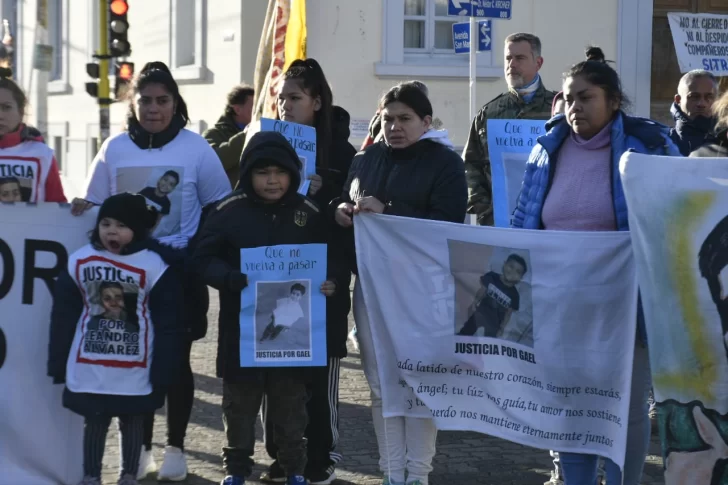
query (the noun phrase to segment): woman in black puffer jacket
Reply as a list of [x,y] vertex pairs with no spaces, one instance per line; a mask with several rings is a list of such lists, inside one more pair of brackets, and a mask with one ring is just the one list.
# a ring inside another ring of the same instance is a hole
[[[464,223],[467,204],[467,188],[463,161],[453,150],[446,131],[431,130],[433,110],[429,100],[422,90],[409,82],[394,87],[380,100],[383,139],[358,154],[353,161],[342,195],[331,204],[342,245],[348,245],[351,266],[356,265],[353,232],[353,215],[358,212],[369,212],[414,218],[438,220],[459,223]],[[405,483],[405,470],[408,483],[420,483],[426,485],[435,451],[436,429],[432,419],[402,417],[384,418],[382,414],[381,390],[369,321],[360,286],[357,283],[354,294],[354,313],[363,367],[372,392],[372,414],[379,447],[381,471],[389,474],[384,483],[396,484]]]

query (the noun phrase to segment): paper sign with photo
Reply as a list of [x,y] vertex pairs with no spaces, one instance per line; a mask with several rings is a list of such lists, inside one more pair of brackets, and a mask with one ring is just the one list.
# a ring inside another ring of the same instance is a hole
[[273,131],[281,133],[288,141],[297,153],[302,164],[301,177],[301,185],[298,192],[306,196],[311,182],[307,179],[316,173],[316,129],[313,127],[290,122],[266,118],[263,118],[251,124],[247,131],[246,140],[249,140],[253,134],[263,131]]
[[502,120],[487,120],[488,145],[491,170],[494,219],[496,227],[510,227],[512,215],[514,213],[524,176],[526,163],[538,137],[545,133],[545,120]]
[[319,291],[326,278],[326,264],[327,246],[322,244],[282,245],[241,250],[241,271],[248,276],[248,286],[242,291],[240,323],[240,367],[309,366],[323,366],[327,363],[326,344],[326,304],[324,295]]

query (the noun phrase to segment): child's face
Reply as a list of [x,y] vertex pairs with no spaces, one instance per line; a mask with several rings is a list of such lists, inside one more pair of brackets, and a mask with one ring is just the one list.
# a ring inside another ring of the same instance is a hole
[[21,192],[19,184],[14,182],[11,182],[0,185],[0,201],[5,202],[22,202]]
[[133,240],[134,234],[129,227],[117,220],[112,218],[103,218],[100,222],[98,227],[100,239],[103,246],[106,250],[113,254],[120,254],[123,249]]
[[177,184],[177,180],[171,175],[165,175],[158,180],[157,185],[157,190],[161,193],[165,195],[170,193],[176,188]]
[[104,314],[107,318],[114,319],[120,319],[121,314],[124,309],[124,304],[123,291],[118,288],[105,288],[102,292],[102,304],[105,310]]
[[276,165],[272,165],[267,167],[255,168],[252,172],[252,186],[255,193],[265,202],[270,203],[274,203],[280,200],[287,192],[290,186],[290,175],[288,171],[283,168]]
[[20,110],[16,100],[11,91],[3,88],[4,89],[0,89],[0,137],[17,129],[22,120],[23,114]]
[[302,297],[302,293],[298,290],[295,290],[291,292],[290,299],[296,302],[298,302],[300,301]]
[[514,260],[509,260],[504,263],[503,270],[503,279],[508,283],[514,285],[518,283],[522,280],[525,270],[525,268],[518,262]]

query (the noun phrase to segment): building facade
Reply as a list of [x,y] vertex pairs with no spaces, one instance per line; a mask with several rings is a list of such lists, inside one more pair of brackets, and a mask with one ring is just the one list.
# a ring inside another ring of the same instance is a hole
[[[447,16],[447,0],[307,0],[308,55],[320,61],[333,89],[335,102],[348,110],[353,119],[351,143],[358,145],[364,137],[364,128],[375,109],[379,95],[400,80],[420,79],[428,85],[436,116],[449,131],[456,146],[464,146],[469,126],[468,55],[453,54],[451,23],[462,20]],[[513,0],[512,20],[493,20],[492,51],[477,54],[477,107],[504,91],[502,49],[504,37],[518,31],[533,32],[542,38],[544,63],[541,75],[548,88],[559,89],[563,72],[582,59],[586,45],[599,45],[615,63],[636,114],[665,118],[669,94],[674,91],[679,74],[665,15],[666,11],[728,12],[726,0]],[[227,91],[238,82],[252,82],[256,56],[268,0],[131,0],[129,13],[131,57],[138,71],[145,62],[160,59],[169,65],[179,83],[193,121],[190,129],[200,132],[214,123],[223,111]],[[98,147],[98,108],[95,100],[85,92],[86,66],[98,45],[98,0],[47,0],[49,17],[48,38],[55,51],[48,89],[48,143],[56,150],[69,195],[78,195]],[[37,38],[36,17],[37,0],[0,0],[0,15],[9,21],[15,40],[15,70],[18,81],[28,90],[31,106],[29,122],[33,123],[33,47]],[[127,106],[116,102],[111,109],[112,134],[122,129]]]

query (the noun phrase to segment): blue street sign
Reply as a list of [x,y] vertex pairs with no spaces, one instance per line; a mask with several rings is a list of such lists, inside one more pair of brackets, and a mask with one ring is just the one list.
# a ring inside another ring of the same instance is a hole
[[470,27],[469,23],[455,23],[452,25],[453,33],[453,39],[455,51],[455,54],[468,53],[470,49],[470,39],[469,33]]
[[[456,54],[464,53],[468,53],[470,49],[470,23],[456,23],[452,25],[453,33],[453,41]],[[492,25],[491,20],[480,20],[477,25],[478,31],[478,43],[477,52],[491,51],[492,41]]]
[[511,19],[512,4],[512,0],[448,0],[448,16],[471,16],[483,18]]

